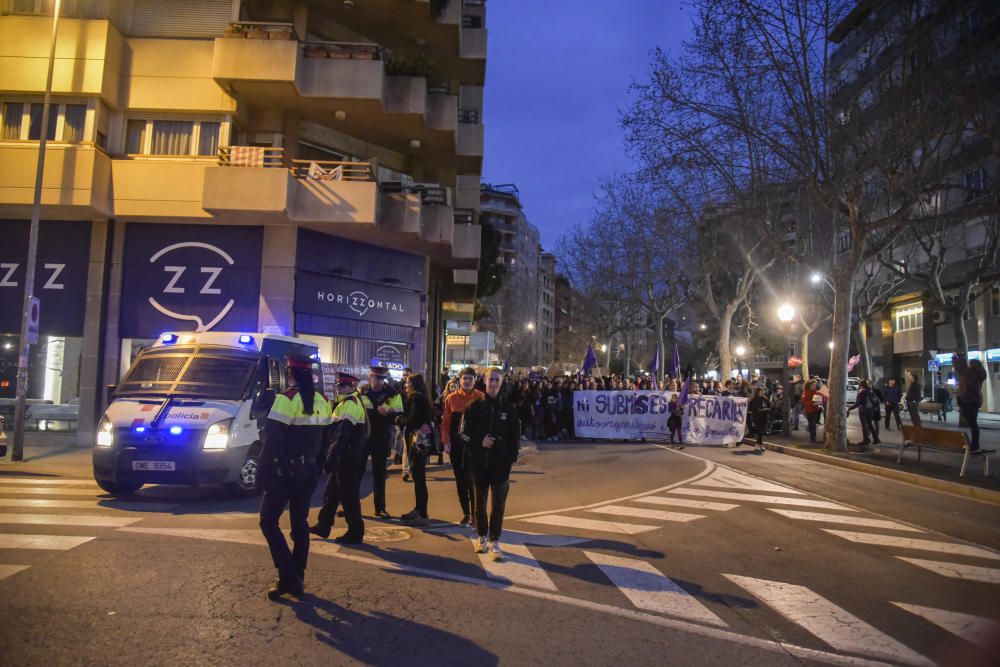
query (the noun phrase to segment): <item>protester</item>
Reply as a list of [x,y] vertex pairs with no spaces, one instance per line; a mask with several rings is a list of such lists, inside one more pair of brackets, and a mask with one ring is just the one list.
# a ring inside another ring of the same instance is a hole
[[[753,423],[753,431],[756,436],[756,442],[755,451],[764,452],[763,437],[766,431],[771,411],[771,405],[766,395],[764,387],[757,387],[753,396],[748,403],[748,417]],[[738,442],[735,446],[740,446],[743,442]]]
[[445,400],[442,421],[442,439],[452,467],[463,518],[460,523],[464,526],[472,525],[475,517],[473,487],[469,463],[466,457],[466,448],[464,440],[458,437],[461,426],[462,417],[470,404],[483,398],[483,393],[474,388],[477,376],[475,369],[468,367],[461,371],[459,389],[450,393]]
[[670,433],[670,444],[674,445],[676,436],[676,445],[678,449],[683,449],[681,431],[683,411],[683,407],[679,402],[679,394],[674,393],[671,397],[668,407],[669,416],[667,421],[667,425]]
[[791,408],[790,423],[791,429],[796,431],[800,429],[800,419],[802,412],[802,404],[801,400],[804,389],[804,383],[801,375],[793,375],[790,387],[790,394],[789,396]]
[[980,430],[978,424],[978,413],[983,399],[981,386],[987,377],[985,369],[979,359],[967,360],[964,352],[955,352],[953,359],[955,373],[958,378],[958,404],[961,417],[965,420],[970,430],[970,438],[969,451],[974,452],[980,448]]
[[894,415],[897,428],[901,429],[902,425],[900,414],[900,403],[902,396],[901,390],[897,383],[896,378],[892,377],[887,379],[886,384],[883,389],[883,394],[885,409],[885,427],[887,431],[891,430],[890,423]]
[[434,452],[433,433],[433,414],[426,385],[421,374],[412,374],[407,377],[405,384],[405,413],[399,418],[404,431],[404,437],[411,468],[415,497],[415,508],[401,517],[402,521],[414,526],[428,526],[428,492],[426,478],[426,468],[429,457]]
[[910,381],[906,391],[905,400],[912,424],[918,427],[922,426],[921,420],[918,407],[922,396],[922,387],[915,373],[911,372],[907,373]]
[[858,409],[863,436],[863,441],[858,451],[863,452],[872,442],[879,445],[878,428],[878,420],[876,416],[879,406],[879,400],[869,381],[865,379],[861,381],[854,405],[848,408],[848,416],[853,409]]
[[801,401],[806,418],[810,441],[817,442],[817,425],[820,415],[821,408],[816,399],[819,397],[816,380],[811,380],[804,389]]

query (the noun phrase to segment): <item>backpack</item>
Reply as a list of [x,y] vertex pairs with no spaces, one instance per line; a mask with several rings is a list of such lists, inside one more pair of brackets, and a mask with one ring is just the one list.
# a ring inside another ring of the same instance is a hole
[[869,390],[868,395],[866,401],[866,407],[874,411],[878,410],[881,404],[879,398],[874,390]]

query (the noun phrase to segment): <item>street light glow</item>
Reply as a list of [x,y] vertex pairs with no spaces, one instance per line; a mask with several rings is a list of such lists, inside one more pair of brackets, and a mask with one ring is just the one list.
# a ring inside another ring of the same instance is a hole
[[607,344],[601,344],[600,349],[602,353],[606,352],[607,350]]
[[829,349],[832,350],[834,349],[835,345],[834,341],[830,341],[828,344]]
[[736,347],[735,352],[738,357],[742,357],[746,352],[746,348],[741,345]]
[[533,331],[535,328],[535,324],[532,322],[528,322],[526,325],[526,329],[529,331]]
[[793,305],[786,303],[778,307],[777,315],[782,322],[790,322],[795,317],[796,311]]
[[704,324],[701,324],[699,328],[703,331],[707,329],[707,325],[703,323]]
[[821,274],[817,272],[813,272],[810,277],[810,281],[814,284],[818,284],[822,279],[822,275]]

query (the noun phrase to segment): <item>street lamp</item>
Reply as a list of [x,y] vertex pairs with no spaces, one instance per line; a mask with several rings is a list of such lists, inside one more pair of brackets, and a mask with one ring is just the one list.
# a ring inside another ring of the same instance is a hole
[[835,346],[835,345],[834,341],[830,341],[828,344],[828,348],[831,350],[833,350]]
[[815,285],[819,284],[823,278],[821,274],[817,272],[813,272],[810,277],[811,283]]
[[601,352],[603,353],[607,352],[608,347],[607,344],[601,344],[600,347]]
[[703,323],[699,327],[701,331],[705,331],[707,329],[707,325]]
[[735,353],[737,358],[738,364],[738,371],[740,376],[742,377],[742,358],[746,353],[746,346],[740,345],[735,348]]
[[[782,406],[782,435],[786,437],[790,435],[790,393],[788,359],[788,351],[786,348],[782,366],[782,371],[781,386],[783,387]],[[796,314],[796,308],[790,303],[783,303],[777,310],[778,317],[787,327],[786,334],[791,340],[793,324],[792,323]],[[819,275],[814,273],[812,278],[814,279]]]
[[526,325],[526,329],[529,331],[533,331],[535,328],[535,324],[532,322],[528,322]]

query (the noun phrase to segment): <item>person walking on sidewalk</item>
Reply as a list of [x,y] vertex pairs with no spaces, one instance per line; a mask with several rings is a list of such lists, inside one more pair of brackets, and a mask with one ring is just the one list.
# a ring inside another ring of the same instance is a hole
[[804,389],[804,383],[801,375],[794,375],[790,387],[790,399],[791,411],[790,420],[791,430],[800,430],[800,417],[802,413],[802,402],[801,400]]
[[879,409],[879,399],[868,379],[861,380],[855,404],[848,408],[848,416],[853,409],[858,409],[863,436],[863,441],[858,451],[863,453],[871,443],[880,444],[880,440],[878,436],[878,427],[876,415]]
[[806,418],[810,441],[817,442],[817,424],[820,415],[821,409],[817,401],[819,394],[817,390],[817,384],[815,380],[811,380],[804,389],[801,401]]
[[901,429],[902,423],[900,413],[900,403],[902,396],[901,390],[897,383],[896,378],[889,377],[883,390],[883,395],[885,406],[885,427],[887,431],[891,431],[890,422],[894,415],[897,428]]
[[[258,480],[263,490],[259,515],[259,525],[268,545],[271,557],[278,574],[275,584],[266,594],[274,601],[285,594],[302,595],[310,541],[308,518],[310,501],[319,479],[318,461],[323,447],[327,427],[332,423],[332,409],[330,403],[315,387],[313,373],[313,360],[303,355],[288,354],[286,365],[287,380],[290,390],[276,395],[266,421],[264,442],[260,457]],[[279,526],[279,520],[288,505],[293,549],[289,550],[288,544]]]
[[428,493],[426,477],[426,469],[429,457],[434,452],[433,435],[433,413],[428,394],[426,384],[421,374],[410,374],[405,383],[406,402],[404,415],[399,419],[404,430],[404,440],[410,462],[415,496],[415,508],[402,516],[402,520],[413,526],[428,526]]
[[909,379],[905,397],[907,408],[910,414],[910,418],[913,425],[918,427],[922,427],[918,406],[922,397],[922,387],[915,373],[909,372],[907,375]]
[[461,371],[459,388],[447,396],[444,401],[441,430],[441,435],[445,450],[448,455],[454,475],[460,506],[463,516],[460,525],[465,526],[471,525],[474,519],[474,499],[471,473],[466,455],[466,447],[464,442],[459,436],[462,418],[469,405],[483,398],[483,393],[475,388],[476,372],[474,368],[468,367]]
[[[499,543],[509,487],[511,468],[518,458],[520,441],[520,425],[515,406],[501,396],[500,391],[504,379],[500,368],[492,367],[485,372],[486,396],[468,407],[463,422],[462,438],[468,448],[467,455],[471,463],[476,505],[478,539],[475,546],[477,553],[490,553],[494,560],[503,560],[503,555]],[[491,501],[489,517],[486,510],[488,497]]]
[[970,429],[970,453],[978,450],[980,446],[980,430],[978,424],[978,413],[983,400],[981,387],[987,376],[985,369],[978,359],[967,360],[963,352],[956,352],[953,358],[954,368],[959,381],[957,400],[961,417],[966,421]]

